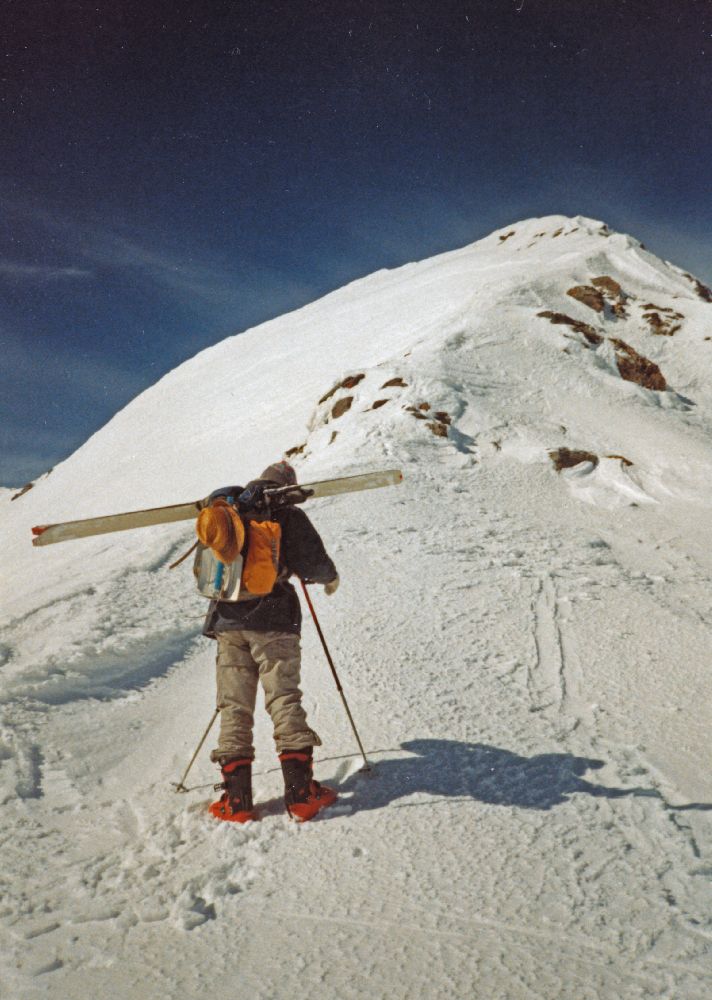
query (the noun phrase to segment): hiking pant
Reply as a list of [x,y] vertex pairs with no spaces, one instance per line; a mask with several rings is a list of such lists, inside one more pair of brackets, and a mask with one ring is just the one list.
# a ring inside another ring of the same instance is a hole
[[211,759],[216,762],[224,758],[254,758],[253,733],[254,711],[259,678],[264,691],[266,708],[272,719],[277,753],[321,745],[318,735],[307,726],[306,715],[301,703],[300,678],[300,637],[294,634],[275,631],[233,630],[219,633],[217,637],[217,707],[220,711],[220,733],[217,748],[212,751]]

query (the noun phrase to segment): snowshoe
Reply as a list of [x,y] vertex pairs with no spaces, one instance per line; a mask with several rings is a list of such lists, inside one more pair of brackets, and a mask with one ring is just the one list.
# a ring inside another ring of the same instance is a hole
[[279,755],[285,783],[285,804],[290,817],[298,822],[304,822],[313,818],[316,814],[336,801],[338,795],[333,789],[322,785],[313,778],[313,762],[312,758],[313,748],[309,747],[302,750],[285,752]]
[[224,789],[223,794],[219,800],[211,804],[208,809],[211,815],[220,820],[242,823],[258,819],[257,815],[253,807],[251,775],[252,760],[246,759],[238,759],[221,763],[221,770],[224,781],[215,786],[216,790]]

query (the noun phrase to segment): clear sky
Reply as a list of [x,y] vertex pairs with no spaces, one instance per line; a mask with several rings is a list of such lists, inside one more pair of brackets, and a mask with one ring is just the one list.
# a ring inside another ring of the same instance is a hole
[[521,218],[558,213],[589,215],[642,239],[649,249],[712,282],[712,0],[280,0],[114,0],[5,0],[0,11],[1,76],[0,235],[0,484],[18,487],[66,456],[141,390],[202,348],[382,267],[391,267],[460,246]]

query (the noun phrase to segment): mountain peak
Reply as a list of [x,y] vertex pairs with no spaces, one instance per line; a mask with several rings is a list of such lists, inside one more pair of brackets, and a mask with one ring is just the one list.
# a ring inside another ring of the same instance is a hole
[[[307,306],[221,342],[178,367],[133,401],[73,455],[10,505],[3,526],[20,563],[29,560],[28,525],[198,498],[224,482],[250,478],[275,457],[289,452],[303,476],[335,474],[383,460],[473,467],[504,459],[549,463],[548,452],[562,447],[599,455],[623,455],[633,463],[613,486],[597,467],[579,497],[609,505],[627,503],[628,490],[661,503],[671,490],[699,500],[707,495],[708,448],[702,429],[712,403],[712,345],[709,341],[710,292],[693,277],[644,250],[639,242],[593,219],[555,215],[516,222],[469,246],[356,281]],[[153,543],[143,536],[93,544],[96,552],[117,545],[132,554]],[[692,449],[696,459],[681,475],[676,458],[681,447]],[[26,598],[35,590],[34,577],[27,573]],[[63,562],[60,552],[44,558]]]

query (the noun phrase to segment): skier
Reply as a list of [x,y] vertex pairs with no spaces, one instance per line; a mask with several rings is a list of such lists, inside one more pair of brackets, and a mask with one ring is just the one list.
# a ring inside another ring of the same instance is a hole
[[[335,593],[340,579],[317,531],[302,510],[292,505],[273,511],[269,518],[279,524],[281,533],[277,581],[268,595],[248,601],[211,601],[202,633],[217,640],[217,706],[220,711],[220,736],[210,758],[221,766],[224,794],[209,810],[218,819],[242,822],[257,818],[253,807],[251,773],[254,752],[252,732],[258,679],[264,689],[266,709],[272,717],[275,743],[283,771],[286,809],[292,818],[302,823],[336,800],[336,792],[313,779],[313,747],[321,745],[320,737],[308,726],[299,688],[301,612],[299,599],[288,578],[293,573],[306,582],[323,584],[327,595]],[[259,479],[249,482],[247,490],[296,484],[295,470],[284,460],[265,468]],[[219,509],[216,516],[209,507],[201,514],[203,539],[214,548],[230,508]],[[217,491],[213,496],[240,495],[242,487],[235,486]]]

